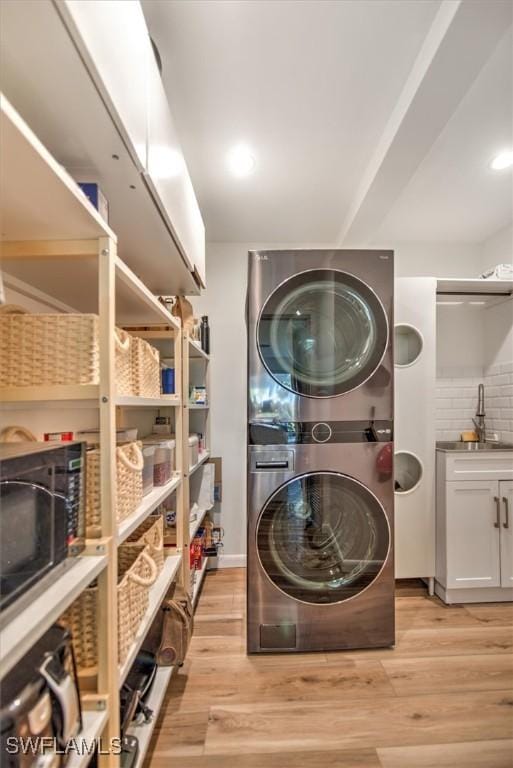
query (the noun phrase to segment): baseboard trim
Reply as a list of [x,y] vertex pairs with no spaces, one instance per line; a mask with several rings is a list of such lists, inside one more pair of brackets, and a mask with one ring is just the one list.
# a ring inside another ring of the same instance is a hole
[[513,588],[492,588],[488,587],[480,588],[457,588],[445,589],[442,585],[435,581],[435,592],[439,598],[448,604],[499,602],[513,602]]
[[233,555],[228,555],[220,554],[217,559],[217,568],[241,568],[246,567],[247,560],[247,556],[245,554]]

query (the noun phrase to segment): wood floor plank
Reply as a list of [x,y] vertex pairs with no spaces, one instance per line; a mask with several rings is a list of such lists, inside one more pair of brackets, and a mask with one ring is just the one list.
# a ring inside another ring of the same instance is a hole
[[446,606],[436,598],[406,597],[396,601],[396,630],[420,628],[434,628],[444,626],[458,627],[479,626],[479,619],[467,611],[464,606]]
[[451,744],[445,744],[425,745],[417,747],[404,747],[379,749],[378,753],[382,768],[513,768],[513,740],[479,741]]
[[[262,763],[262,754],[218,755],[204,755],[200,757],[187,757],[186,768],[382,768],[375,749],[352,749],[350,750],[338,750],[334,752],[282,752],[265,755],[265,764]],[[154,755],[151,765],[154,768],[170,768],[169,757]]]
[[223,660],[230,659],[239,659],[243,657],[245,653],[243,638],[239,635],[217,636],[203,636],[194,634],[191,641],[188,653],[188,657],[192,660],[201,659]]
[[381,662],[397,695],[406,696],[443,692],[501,690],[513,690],[513,661],[510,655],[497,655],[455,656],[432,658],[400,659],[386,659]]
[[446,624],[432,628],[422,629],[404,629],[396,631],[396,645],[392,648],[328,652],[326,655],[329,661],[339,658],[390,659],[407,657],[418,658],[427,657],[473,655],[484,654],[513,654],[513,632],[511,627],[505,626],[497,626],[492,629],[480,624],[469,626],[452,627]]
[[163,759],[169,765],[171,759],[180,756],[202,755],[204,748],[204,744],[208,723],[209,712],[207,708],[190,712],[177,712],[172,706],[166,710],[157,725],[147,763],[153,766],[156,759]]
[[482,625],[497,627],[513,627],[513,603],[490,603],[486,604],[470,604],[465,606],[465,610]]
[[227,704],[250,704],[254,702],[265,704],[332,701],[335,706],[351,697],[358,698],[393,697],[395,691],[379,661],[344,661],[331,666],[308,655],[305,662],[294,656],[284,657],[281,665],[269,664],[267,658],[223,662],[191,661],[189,674],[182,690],[176,686],[170,690],[170,698],[175,698],[181,708],[190,709],[203,707],[207,691],[210,706],[223,706]]
[[217,615],[208,617],[208,620],[195,620],[194,630],[194,634],[199,637],[228,636],[235,636],[242,637],[244,633],[243,621],[242,618],[233,617],[229,615]]
[[238,705],[211,708],[205,744],[205,754],[263,753],[285,751],[329,750],[353,748],[402,746],[460,741],[510,738],[513,708],[513,695],[509,692],[488,692],[444,694],[366,700],[353,698],[341,703],[278,706]]
[[167,768],[175,763],[193,768],[407,768],[513,768],[508,754],[513,726],[513,702],[511,668],[513,661],[513,604],[445,606],[436,598],[428,598],[423,582],[400,582],[396,591],[396,648],[310,654],[271,654],[246,656],[245,597],[246,574],[244,569],[229,569],[207,573],[196,613],[195,631],[184,667],[172,679],[160,720],[156,724],[152,755],[146,762],[147,768]]

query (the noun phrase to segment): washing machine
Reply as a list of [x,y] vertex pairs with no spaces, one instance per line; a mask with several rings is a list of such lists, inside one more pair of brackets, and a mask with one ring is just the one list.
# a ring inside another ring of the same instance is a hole
[[393,303],[393,260],[391,251],[261,251],[250,253],[248,301],[248,522],[247,645],[249,653],[317,651],[391,646],[395,639],[394,615],[393,506],[393,363],[391,337]]
[[390,332],[393,327],[393,252],[370,250],[286,250],[249,252],[248,327],[249,422],[254,423],[278,420],[284,422],[393,418],[393,362]]
[[[376,441],[369,441],[367,422],[329,422],[319,426],[307,423],[295,427],[295,443],[249,446],[248,520],[247,646],[250,653],[263,652],[324,651],[339,649],[382,647],[393,645],[395,636],[394,619],[393,507],[392,454],[390,439],[382,432]],[[316,429],[325,432],[326,442],[319,444],[315,439]]]

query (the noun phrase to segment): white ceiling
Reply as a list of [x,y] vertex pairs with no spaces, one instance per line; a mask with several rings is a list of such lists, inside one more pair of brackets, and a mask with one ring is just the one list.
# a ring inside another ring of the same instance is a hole
[[490,160],[503,149],[513,146],[513,39],[511,29],[503,38],[466,95],[384,221],[377,235],[382,239],[419,241],[460,241],[481,242],[511,222],[513,209],[513,174],[510,170],[499,172],[490,169]]
[[[450,4],[443,8],[438,0],[227,0],[142,0],[148,24],[163,59],[163,77],[210,241],[335,242],[359,192],[370,164],[428,33],[432,36],[436,22],[443,10],[452,12]],[[500,46],[427,155],[418,158],[419,167],[407,185],[391,194],[386,218],[377,220],[365,235],[405,240],[428,239],[482,240],[507,223],[507,205],[511,216],[511,174],[492,178],[486,164],[498,145],[511,143],[511,103],[511,38]],[[241,140],[253,148],[257,163],[255,174],[242,180],[232,177],[226,168],[226,152]]]

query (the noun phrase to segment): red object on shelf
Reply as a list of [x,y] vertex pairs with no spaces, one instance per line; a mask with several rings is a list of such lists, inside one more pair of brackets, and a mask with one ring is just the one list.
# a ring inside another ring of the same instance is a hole
[[74,437],[74,432],[52,432],[50,433],[44,433],[44,441],[51,441],[62,442],[73,441]]

